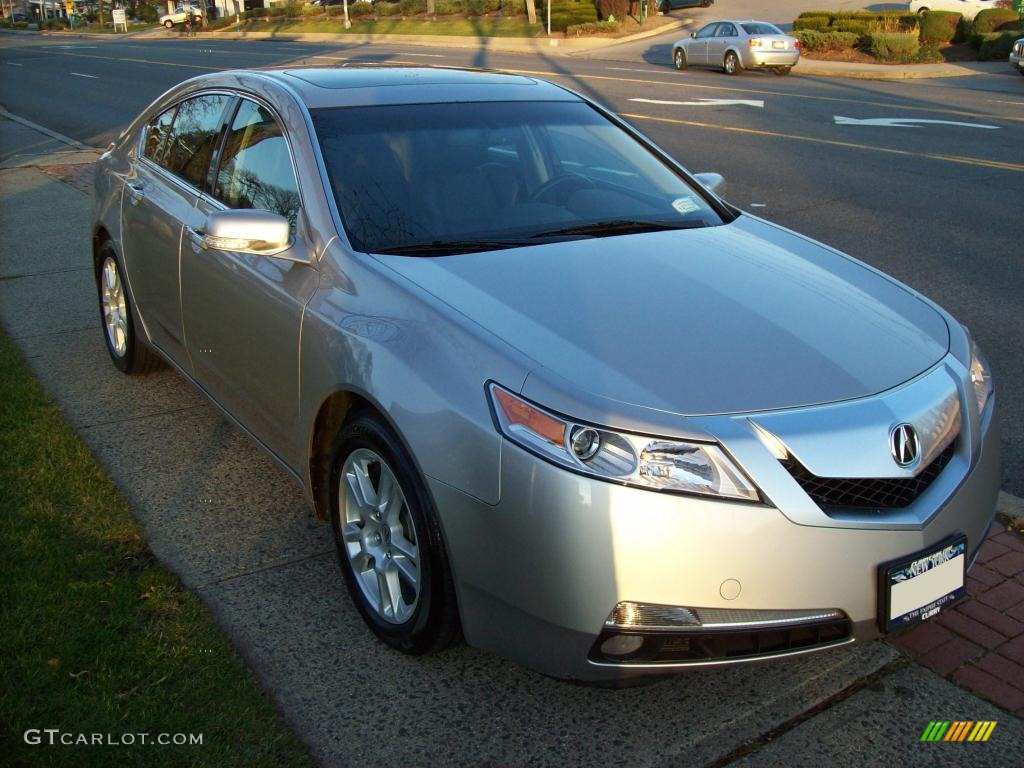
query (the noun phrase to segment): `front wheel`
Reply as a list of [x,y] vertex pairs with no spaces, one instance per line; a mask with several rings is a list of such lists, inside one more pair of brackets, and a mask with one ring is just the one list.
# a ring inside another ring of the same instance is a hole
[[173,29],[174,24],[172,20],[168,20],[164,22],[164,24],[165,28],[169,30]]
[[674,65],[677,70],[683,71],[688,68],[688,63],[685,52],[681,49],[676,49],[673,54],[673,59]]
[[741,70],[740,62],[735,52],[730,51],[726,53],[723,62],[723,68],[725,72],[730,75],[738,75]]
[[785,76],[790,74],[791,67],[774,67],[773,70],[774,74],[778,76]]
[[331,522],[340,564],[350,596],[369,628],[387,645],[414,656],[439,651],[451,644],[460,632],[452,577],[432,500],[405,448],[384,421],[370,411],[356,415],[336,436],[331,457]]
[[106,241],[101,245],[99,264],[96,276],[100,311],[104,329],[107,349],[115,366],[125,374],[147,373],[162,366],[161,360],[138,337],[135,331],[130,302],[126,290],[120,263],[110,241]]

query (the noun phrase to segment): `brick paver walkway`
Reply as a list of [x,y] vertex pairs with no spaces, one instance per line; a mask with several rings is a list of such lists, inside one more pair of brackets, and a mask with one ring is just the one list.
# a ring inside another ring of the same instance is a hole
[[893,643],[934,670],[1019,716],[1024,716],[1024,540],[995,522],[967,579],[968,597],[949,610],[905,633],[894,637]]

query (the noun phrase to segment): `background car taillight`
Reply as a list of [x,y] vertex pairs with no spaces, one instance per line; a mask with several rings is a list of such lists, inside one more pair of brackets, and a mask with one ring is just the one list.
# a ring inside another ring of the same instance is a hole
[[793,41],[793,47],[797,49],[800,49],[801,45],[800,41],[801,40],[797,39]]

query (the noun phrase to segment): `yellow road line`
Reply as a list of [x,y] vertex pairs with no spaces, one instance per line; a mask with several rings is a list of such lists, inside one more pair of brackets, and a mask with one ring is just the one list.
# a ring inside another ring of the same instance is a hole
[[854,149],[977,166],[1024,173],[1024,164],[933,153],[920,152],[798,135],[742,127],[718,125],[702,122],[637,114],[621,113],[623,118],[652,121],[729,132],[761,136]]
[[860,100],[818,95],[781,92],[748,88],[738,88],[723,86],[702,85],[693,83],[608,76],[604,75],[572,74],[567,73],[501,68],[501,71],[517,74],[576,79],[605,80],[638,84],[669,86],[673,87],[755,94],[872,106],[889,109],[954,115],[1024,123],[1024,117],[1005,116],[959,110],[916,106],[912,105]]

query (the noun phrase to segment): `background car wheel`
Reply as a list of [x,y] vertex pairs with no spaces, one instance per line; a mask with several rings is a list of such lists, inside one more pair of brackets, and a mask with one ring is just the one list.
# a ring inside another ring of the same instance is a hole
[[918,9],[917,15],[922,16],[926,15],[929,11],[929,9],[925,7]]
[[712,2],[712,0],[702,0],[701,5],[702,8],[707,8],[711,6]]
[[101,319],[108,351],[116,367],[125,374],[140,374],[159,369],[163,366],[162,360],[143,343],[135,333],[131,306],[119,261],[110,241],[101,244],[96,277]]
[[362,617],[378,638],[393,648],[414,655],[436,652],[450,645],[460,633],[452,576],[432,501],[407,452],[391,430],[377,415],[366,412],[356,415],[336,436],[331,457],[331,524],[347,588]]
[[723,68],[726,73],[730,75],[738,75],[741,70],[740,62],[737,56],[733,51],[728,51],[725,56],[723,63]]
[[174,24],[172,20],[168,20],[164,22],[165,29],[166,27],[168,30],[173,29]]
[[778,76],[785,76],[790,74],[791,68],[789,67],[774,67],[773,70],[774,74]]
[[673,61],[676,69],[682,71],[688,69],[688,64],[685,53],[682,49],[676,49],[673,54]]

